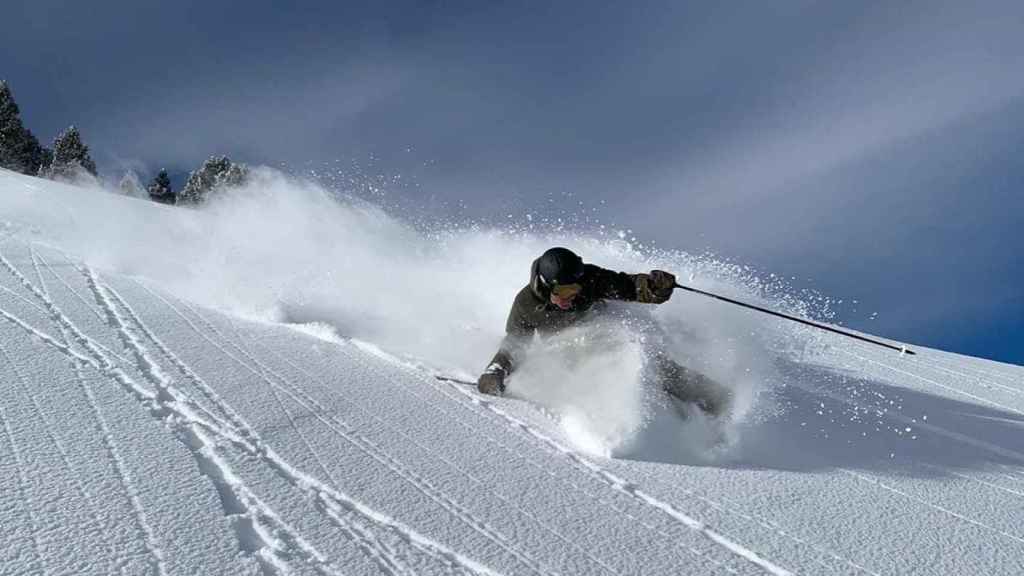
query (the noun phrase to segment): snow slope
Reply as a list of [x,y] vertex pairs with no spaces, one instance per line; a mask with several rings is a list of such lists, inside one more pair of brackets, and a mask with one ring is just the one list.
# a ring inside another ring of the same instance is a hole
[[[311,187],[270,176],[252,189],[200,211],[177,209],[0,172],[0,574],[1019,574],[1024,572],[1024,368],[924,349],[908,356],[774,322],[682,295],[656,310],[624,306],[625,324],[589,326],[541,349],[511,382],[509,398],[484,398],[465,385],[433,378],[439,372],[470,378],[493,354],[511,297],[524,281],[528,261],[553,241],[577,246],[596,262],[625,269],[670,268],[706,287],[753,299],[768,299],[758,282],[724,263],[642,251],[620,240],[467,229],[431,234],[416,231],[370,207],[332,201]],[[674,355],[730,383],[740,397],[740,411],[726,423],[680,418],[642,383],[643,351],[653,337]],[[811,304],[782,297],[769,303],[798,310]]]

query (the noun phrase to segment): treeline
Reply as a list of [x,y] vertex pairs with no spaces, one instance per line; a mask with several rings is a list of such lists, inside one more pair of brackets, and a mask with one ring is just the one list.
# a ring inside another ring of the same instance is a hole
[[[0,167],[24,174],[62,181],[78,181],[84,178],[97,178],[97,168],[77,128],[73,125],[56,137],[51,148],[43,147],[32,132],[24,126],[20,117],[20,110],[7,83],[0,80]],[[244,184],[249,179],[249,168],[243,164],[235,163],[224,156],[213,156],[198,169],[192,172],[181,191],[174,191],[167,170],[161,170],[144,189],[134,173],[128,172],[122,180],[119,187],[123,193],[136,196],[148,196],[151,200],[166,204],[196,205],[205,201],[211,192],[220,189]]]

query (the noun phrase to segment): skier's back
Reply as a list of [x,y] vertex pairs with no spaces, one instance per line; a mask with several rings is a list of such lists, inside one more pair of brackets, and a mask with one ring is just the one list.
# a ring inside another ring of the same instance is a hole
[[[659,304],[669,300],[676,284],[675,276],[665,271],[653,270],[649,273],[630,274],[608,270],[583,262],[579,256],[565,248],[556,247],[548,250],[532,263],[530,281],[516,296],[506,324],[506,335],[499,350],[478,380],[478,389],[485,394],[501,395],[505,390],[504,379],[515,370],[517,360],[534,333],[549,334],[574,324],[591,312],[595,304],[607,299]],[[678,365],[659,350],[652,357],[660,380],[667,391],[681,400],[696,403],[707,412],[719,414],[728,410],[732,393],[703,375]]]

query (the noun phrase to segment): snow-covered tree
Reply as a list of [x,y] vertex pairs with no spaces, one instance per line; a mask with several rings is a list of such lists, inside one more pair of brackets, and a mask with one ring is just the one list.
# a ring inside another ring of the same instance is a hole
[[147,192],[143,187],[139,178],[135,171],[130,169],[125,172],[119,183],[118,188],[123,195],[136,198],[147,198]]
[[97,173],[96,165],[90,157],[88,147],[82,142],[80,134],[75,126],[71,126],[57,137],[54,144],[52,161],[44,169],[44,175],[50,179],[75,180],[83,171],[95,177]]
[[214,156],[207,160],[200,169],[191,173],[189,178],[179,197],[179,203],[198,204],[206,200],[211,192],[225,188],[241,186],[247,181],[249,172],[248,167],[242,164],[235,164],[226,157],[222,156]]
[[0,167],[31,175],[36,175],[47,158],[47,151],[39,143],[35,136],[23,126],[20,116],[20,112],[8,84],[0,80]]
[[165,204],[176,204],[176,196],[171,187],[171,182],[166,170],[161,170],[147,188],[150,199],[157,202]]

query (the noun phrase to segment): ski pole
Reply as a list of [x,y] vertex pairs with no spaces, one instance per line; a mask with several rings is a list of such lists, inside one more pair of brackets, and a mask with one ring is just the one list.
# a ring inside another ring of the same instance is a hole
[[453,377],[446,376],[442,375],[435,375],[434,378],[441,381],[445,381],[463,385],[473,386],[477,386],[477,383]]
[[908,349],[904,346],[898,346],[869,338],[827,325],[808,320],[774,311],[754,305],[735,300],[708,292],[676,283],[674,287],[710,297],[733,304],[804,324],[852,338],[901,352],[903,354],[915,355],[914,351]]

